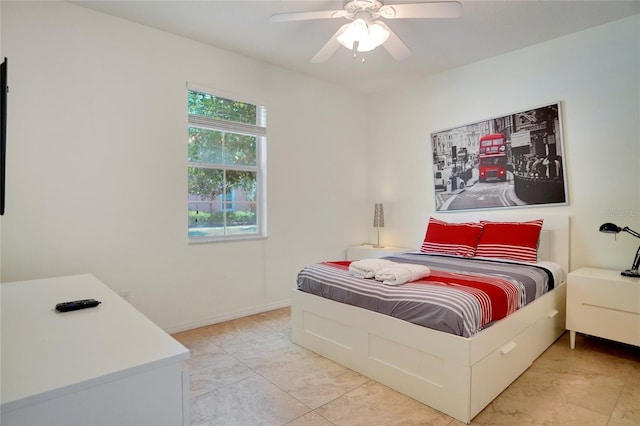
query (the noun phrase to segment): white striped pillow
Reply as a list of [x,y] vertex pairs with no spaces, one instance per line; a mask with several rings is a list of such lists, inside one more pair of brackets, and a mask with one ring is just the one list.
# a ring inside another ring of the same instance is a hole
[[497,258],[515,260],[527,262],[537,262],[537,252],[538,242],[543,223],[543,219],[539,219],[525,222],[503,222],[479,221],[483,226],[483,231],[476,248],[476,256],[483,257]]
[[419,251],[426,253],[444,254],[469,257],[475,256],[476,246],[483,226],[479,223],[467,222],[469,223],[450,223],[436,219],[431,217],[429,222],[424,240]]

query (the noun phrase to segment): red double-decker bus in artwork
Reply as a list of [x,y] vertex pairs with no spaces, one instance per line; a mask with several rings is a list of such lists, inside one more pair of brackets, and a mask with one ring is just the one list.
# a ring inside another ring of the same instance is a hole
[[507,177],[507,146],[504,134],[489,134],[481,137],[479,143],[478,159],[479,177],[479,182],[492,181],[505,181]]

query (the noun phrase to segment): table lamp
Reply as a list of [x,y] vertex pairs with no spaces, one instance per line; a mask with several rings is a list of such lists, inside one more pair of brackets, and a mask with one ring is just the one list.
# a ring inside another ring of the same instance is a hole
[[376,203],[374,210],[374,216],[373,225],[377,230],[377,234],[378,236],[376,245],[373,246],[376,248],[381,248],[385,246],[380,245],[380,228],[384,226],[384,218],[383,203]]
[[[622,231],[630,234],[640,239],[640,233],[637,232],[627,227],[622,228],[612,223],[605,223],[600,226],[599,231],[605,233],[611,233],[616,234]],[[638,270],[640,266],[640,246],[636,252],[634,260],[631,268],[627,270],[621,272],[621,275],[631,277],[640,277],[640,274]]]

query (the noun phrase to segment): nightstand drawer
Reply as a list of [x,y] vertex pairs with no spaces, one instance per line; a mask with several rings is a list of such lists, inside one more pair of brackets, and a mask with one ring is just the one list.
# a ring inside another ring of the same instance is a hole
[[635,283],[622,283],[602,282],[601,280],[587,277],[580,277],[578,282],[573,279],[569,279],[568,291],[569,297],[573,302],[581,305],[598,307],[618,311],[628,312],[637,314],[640,313],[640,281]]

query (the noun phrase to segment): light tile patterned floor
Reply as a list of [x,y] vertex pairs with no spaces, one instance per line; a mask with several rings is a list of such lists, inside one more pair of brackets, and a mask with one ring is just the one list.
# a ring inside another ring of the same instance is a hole
[[[290,336],[290,309],[285,308],[176,334],[175,338],[191,349],[191,425],[251,426],[258,425],[318,426],[368,425],[462,425],[458,421],[399,393],[292,343]],[[477,416],[472,420],[472,425],[565,425],[640,426],[640,348],[578,335],[575,351],[569,348],[567,332],[517,380]]]

